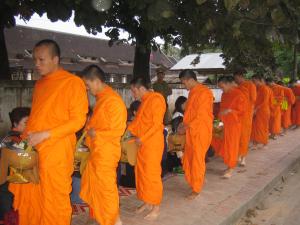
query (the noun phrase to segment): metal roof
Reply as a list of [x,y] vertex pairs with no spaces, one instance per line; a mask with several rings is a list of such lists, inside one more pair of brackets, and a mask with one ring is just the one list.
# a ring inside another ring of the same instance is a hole
[[188,55],[183,58],[170,69],[171,70],[182,70],[187,69],[208,71],[209,70],[217,70],[215,69],[225,70],[226,68],[224,64],[224,60],[221,55],[223,54],[221,53],[206,53],[204,54],[194,54]]

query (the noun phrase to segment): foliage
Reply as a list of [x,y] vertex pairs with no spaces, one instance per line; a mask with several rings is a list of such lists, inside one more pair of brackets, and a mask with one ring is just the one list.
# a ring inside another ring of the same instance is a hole
[[[102,31],[103,26],[110,28],[105,34],[111,38],[110,45],[129,40],[120,40],[120,33],[123,29],[129,33],[129,38],[136,47],[135,67],[139,64],[140,71],[134,70],[137,74],[148,78],[150,51],[162,49],[168,53],[177,55],[179,51],[171,46],[182,46],[181,54],[200,53],[209,49],[223,52],[226,63],[229,68],[234,68],[239,65],[262,73],[275,71],[282,55],[278,49],[274,47],[273,42],[279,42],[290,48],[299,45],[300,29],[300,0],[268,0],[264,1],[258,0],[184,0],[94,0],[90,1],[80,0],[2,0],[0,4],[0,24],[9,27],[15,25],[14,15],[19,15],[27,21],[35,11],[41,16],[45,12],[51,21],[61,20],[65,21],[69,19],[74,10],[74,21],[78,26],[84,25],[87,31],[94,34]],[[165,40],[165,44],[162,48],[155,41],[156,36]]]
[[[285,44],[279,43],[281,42],[274,42],[273,47],[274,56],[276,60],[276,64],[278,69],[278,73],[282,76],[291,76],[291,75],[293,72],[293,49],[289,46]],[[300,53],[298,53],[298,67],[300,70]]]

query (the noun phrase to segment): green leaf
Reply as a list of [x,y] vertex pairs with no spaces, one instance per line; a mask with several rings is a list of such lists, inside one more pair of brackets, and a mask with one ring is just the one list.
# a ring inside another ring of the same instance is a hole
[[276,9],[272,10],[271,15],[271,17],[274,23],[278,25],[282,24],[286,22],[286,18],[283,12],[278,8],[274,8]]
[[251,0],[240,0],[239,5],[242,9],[247,9],[249,7],[250,1]]
[[231,11],[236,7],[240,0],[224,0],[224,4],[226,9],[229,11]]
[[208,0],[196,0],[196,3],[199,5],[201,5],[207,1]]

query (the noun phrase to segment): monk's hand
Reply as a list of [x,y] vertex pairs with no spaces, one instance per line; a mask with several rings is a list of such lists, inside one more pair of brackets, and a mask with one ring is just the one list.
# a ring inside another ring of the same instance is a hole
[[95,132],[94,128],[90,128],[88,131],[88,135],[92,138],[94,138],[96,136],[96,132]]
[[49,138],[50,136],[50,132],[48,131],[42,131],[38,132],[32,132],[28,133],[28,144],[31,146],[35,146],[41,143],[45,140]]
[[136,138],[135,141],[138,146],[141,146],[142,144],[141,140],[138,138]]
[[188,129],[188,125],[186,124],[181,123],[178,125],[177,132],[177,133],[182,135],[185,134],[187,129]]
[[221,115],[226,115],[232,111],[231,109],[227,109],[223,110],[220,114]]

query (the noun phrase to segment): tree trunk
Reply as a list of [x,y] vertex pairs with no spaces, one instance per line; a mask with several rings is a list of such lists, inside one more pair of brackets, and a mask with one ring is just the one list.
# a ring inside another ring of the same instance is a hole
[[4,26],[2,25],[0,25],[0,80],[10,80],[11,78],[9,66],[8,55],[5,41],[4,30]]
[[294,66],[293,70],[292,79],[294,80],[298,80],[297,74],[298,72],[298,67],[297,52],[297,44],[294,44],[294,54],[293,59],[294,57],[294,63],[293,68]]
[[149,42],[146,38],[140,37],[136,37],[135,55],[134,60],[133,77],[136,78],[143,78],[148,82],[150,82],[150,59],[151,49],[150,40]]

